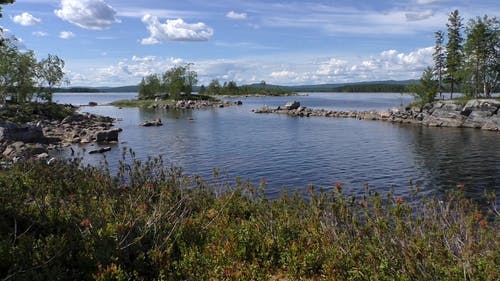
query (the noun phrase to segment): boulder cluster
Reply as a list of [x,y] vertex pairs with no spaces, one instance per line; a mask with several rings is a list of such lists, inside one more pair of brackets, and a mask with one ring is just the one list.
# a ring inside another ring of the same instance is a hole
[[61,120],[40,120],[21,125],[6,121],[0,121],[0,158],[7,160],[38,158],[44,158],[49,157],[49,151],[74,144],[101,143],[117,142],[120,128],[112,128],[114,119],[113,118],[96,115],[88,113],[76,113]]
[[474,99],[464,103],[459,100],[442,100],[427,104],[421,107],[414,107],[401,109],[395,108],[385,111],[355,111],[316,109],[306,108],[296,101],[290,102],[285,105],[274,108],[264,107],[252,111],[256,113],[268,113],[285,114],[298,117],[310,117],[314,116],[321,117],[352,118],[367,120],[377,120],[401,123],[409,123],[418,124],[435,127],[449,127],[472,128],[494,131],[500,131],[500,101],[491,99]]

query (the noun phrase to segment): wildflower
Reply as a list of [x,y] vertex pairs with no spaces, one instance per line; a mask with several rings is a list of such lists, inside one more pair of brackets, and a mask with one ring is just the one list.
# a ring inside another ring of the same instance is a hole
[[152,183],[148,183],[144,185],[143,188],[144,189],[149,190],[153,189],[153,184]]
[[307,188],[309,193],[313,193],[314,189],[314,185],[313,184],[309,184]]
[[482,220],[483,219],[483,215],[481,213],[478,213],[474,214],[474,219],[478,221]]
[[365,200],[361,200],[359,203],[360,206],[364,208],[366,208],[368,206],[368,202]]
[[267,184],[267,180],[264,178],[262,178],[260,184],[261,185],[266,185]]
[[92,228],[92,225],[89,219],[85,219],[80,222],[80,226],[87,228]]
[[488,223],[487,221],[483,219],[484,220],[479,221],[479,224],[482,229],[486,228],[488,224]]
[[458,190],[463,190],[464,188],[464,184],[460,183],[458,184],[456,185],[458,186],[456,186]]
[[73,200],[74,202],[76,198],[75,194],[69,194],[68,196],[69,200],[73,202]]
[[402,204],[404,201],[405,200],[401,197],[397,197],[395,200],[396,203],[398,204]]
[[143,211],[144,211],[144,212],[148,210],[148,205],[146,204],[142,204],[137,206],[138,210]]
[[336,184],[335,182],[335,187],[339,193],[340,192],[342,191],[342,184],[338,182]]

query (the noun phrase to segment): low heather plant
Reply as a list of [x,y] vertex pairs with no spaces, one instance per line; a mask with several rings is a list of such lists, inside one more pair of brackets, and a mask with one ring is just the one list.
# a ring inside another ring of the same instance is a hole
[[48,165],[43,162],[20,163],[0,172],[0,280],[286,280],[304,279],[347,280],[499,280],[500,261],[498,215],[493,197],[491,210],[481,209],[458,189],[441,198],[416,200],[374,193],[368,190],[364,196],[345,195],[340,183],[327,192],[314,192],[314,186],[308,186],[308,200],[297,194],[285,194],[273,201],[263,197],[266,181],[257,186],[239,181],[230,185],[207,184],[200,178],[183,175],[181,169],[165,168],[161,158],[140,162],[131,154],[131,159],[121,161],[116,177],[98,168],[84,167],[77,161],[57,161]]

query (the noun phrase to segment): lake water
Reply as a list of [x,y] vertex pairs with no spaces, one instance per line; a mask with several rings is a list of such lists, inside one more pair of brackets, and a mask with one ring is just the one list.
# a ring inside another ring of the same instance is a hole
[[[267,180],[266,194],[271,198],[278,196],[282,189],[303,191],[310,184],[328,189],[340,181],[349,192],[362,192],[366,183],[374,190],[385,192],[391,190],[400,195],[407,195],[412,185],[419,185],[425,194],[441,194],[444,190],[456,188],[457,183],[464,183],[466,193],[475,198],[481,197],[485,189],[494,191],[498,197],[500,188],[500,132],[491,132],[471,129],[445,128],[430,128],[413,125],[392,124],[388,122],[327,118],[297,118],[280,115],[254,114],[251,110],[266,105],[273,107],[284,104],[291,100],[297,100],[307,107],[343,110],[383,110],[412,102],[412,97],[400,94],[316,93],[293,97],[240,98],[244,105],[217,109],[174,111],[158,111],[135,108],[119,108],[102,105],[118,99],[133,98],[136,94],[122,93],[108,94],[56,94],[53,99],[61,103],[86,104],[94,100],[103,106],[81,107],[82,111],[115,117],[120,119],[115,125],[125,130],[119,135],[120,143],[112,146],[112,150],[106,153],[107,160],[113,167],[121,157],[123,147],[132,148],[139,159],[161,155],[167,163],[184,168],[184,173],[198,175],[210,180],[216,167],[225,182],[234,182],[236,176],[258,185],[262,178]],[[161,127],[139,127],[139,122],[160,118],[165,125]],[[84,155],[84,163],[97,164],[103,160],[103,155]],[[80,146],[88,150],[96,146]]]

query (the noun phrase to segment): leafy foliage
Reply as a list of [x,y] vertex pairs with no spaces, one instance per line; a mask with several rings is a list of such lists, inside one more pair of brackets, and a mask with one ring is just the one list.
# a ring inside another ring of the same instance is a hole
[[299,279],[352,280],[498,280],[499,241],[497,212],[482,211],[459,192],[450,194],[439,200],[421,198],[411,203],[405,203],[406,198],[380,195],[367,190],[364,196],[347,196],[339,183],[329,193],[315,192],[313,185],[308,188],[309,201],[298,194],[284,194],[278,199],[269,201],[261,194],[266,185],[265,179],[258,187],[238,181],[234,187],[208,184],[201,178],[184,176],[178,168],[165,169],[161,159],[151,159],[142,164],[131,154],[130,158],[124,156],[116,178],[93,167],[81,167],[79,161],[46,163],[21,163],[0,174],[0,278],[10,280],[233,280]]
[[413,84],[408,86],[408,90],[413,94],[415,99],[420,105],[424,105],[424,104],[433,102],[437,93],[438,86],[438,82],[434,78],[433,68],[428,67],[423,73],[419,84]]
[[48,55],[48,57],[38,62],[33,51],[20,52],[10,41],[6,40],[0,47],[0,102],[4,101],[8,98],[15,102],[22,103],[28,102],[32,100],[35,94],[40,98],[49,101],[52,99],[53,88],[61,84],[63,80],[64,74],[63,69],[64,65],[64,61],[55,55]]
[[192,64],[186,64],[188,65],[177,66],[170,69],[161,75],[157,74],[148,75],[142,79],[139,85],[139,97],[142,99],[155,99],[153,98],[168,96],[169,99],[178,100],[182,98],[181,93],[185,95],[190,95],[193,90],[194,85],[197,83],[197,73],[190,69]]
[[210,83],[204,92],[209,95],[227,95],[231,96],[242,95],[253,95],[272,96],[289,95],[293,94],[293,92],[282,87],[276,86],[271,86],[267,85],[264,81],[257,85],[237,86],[237,83],[233,81],[226,82],[221,86],[219,80],[215,79],[210,82]]

